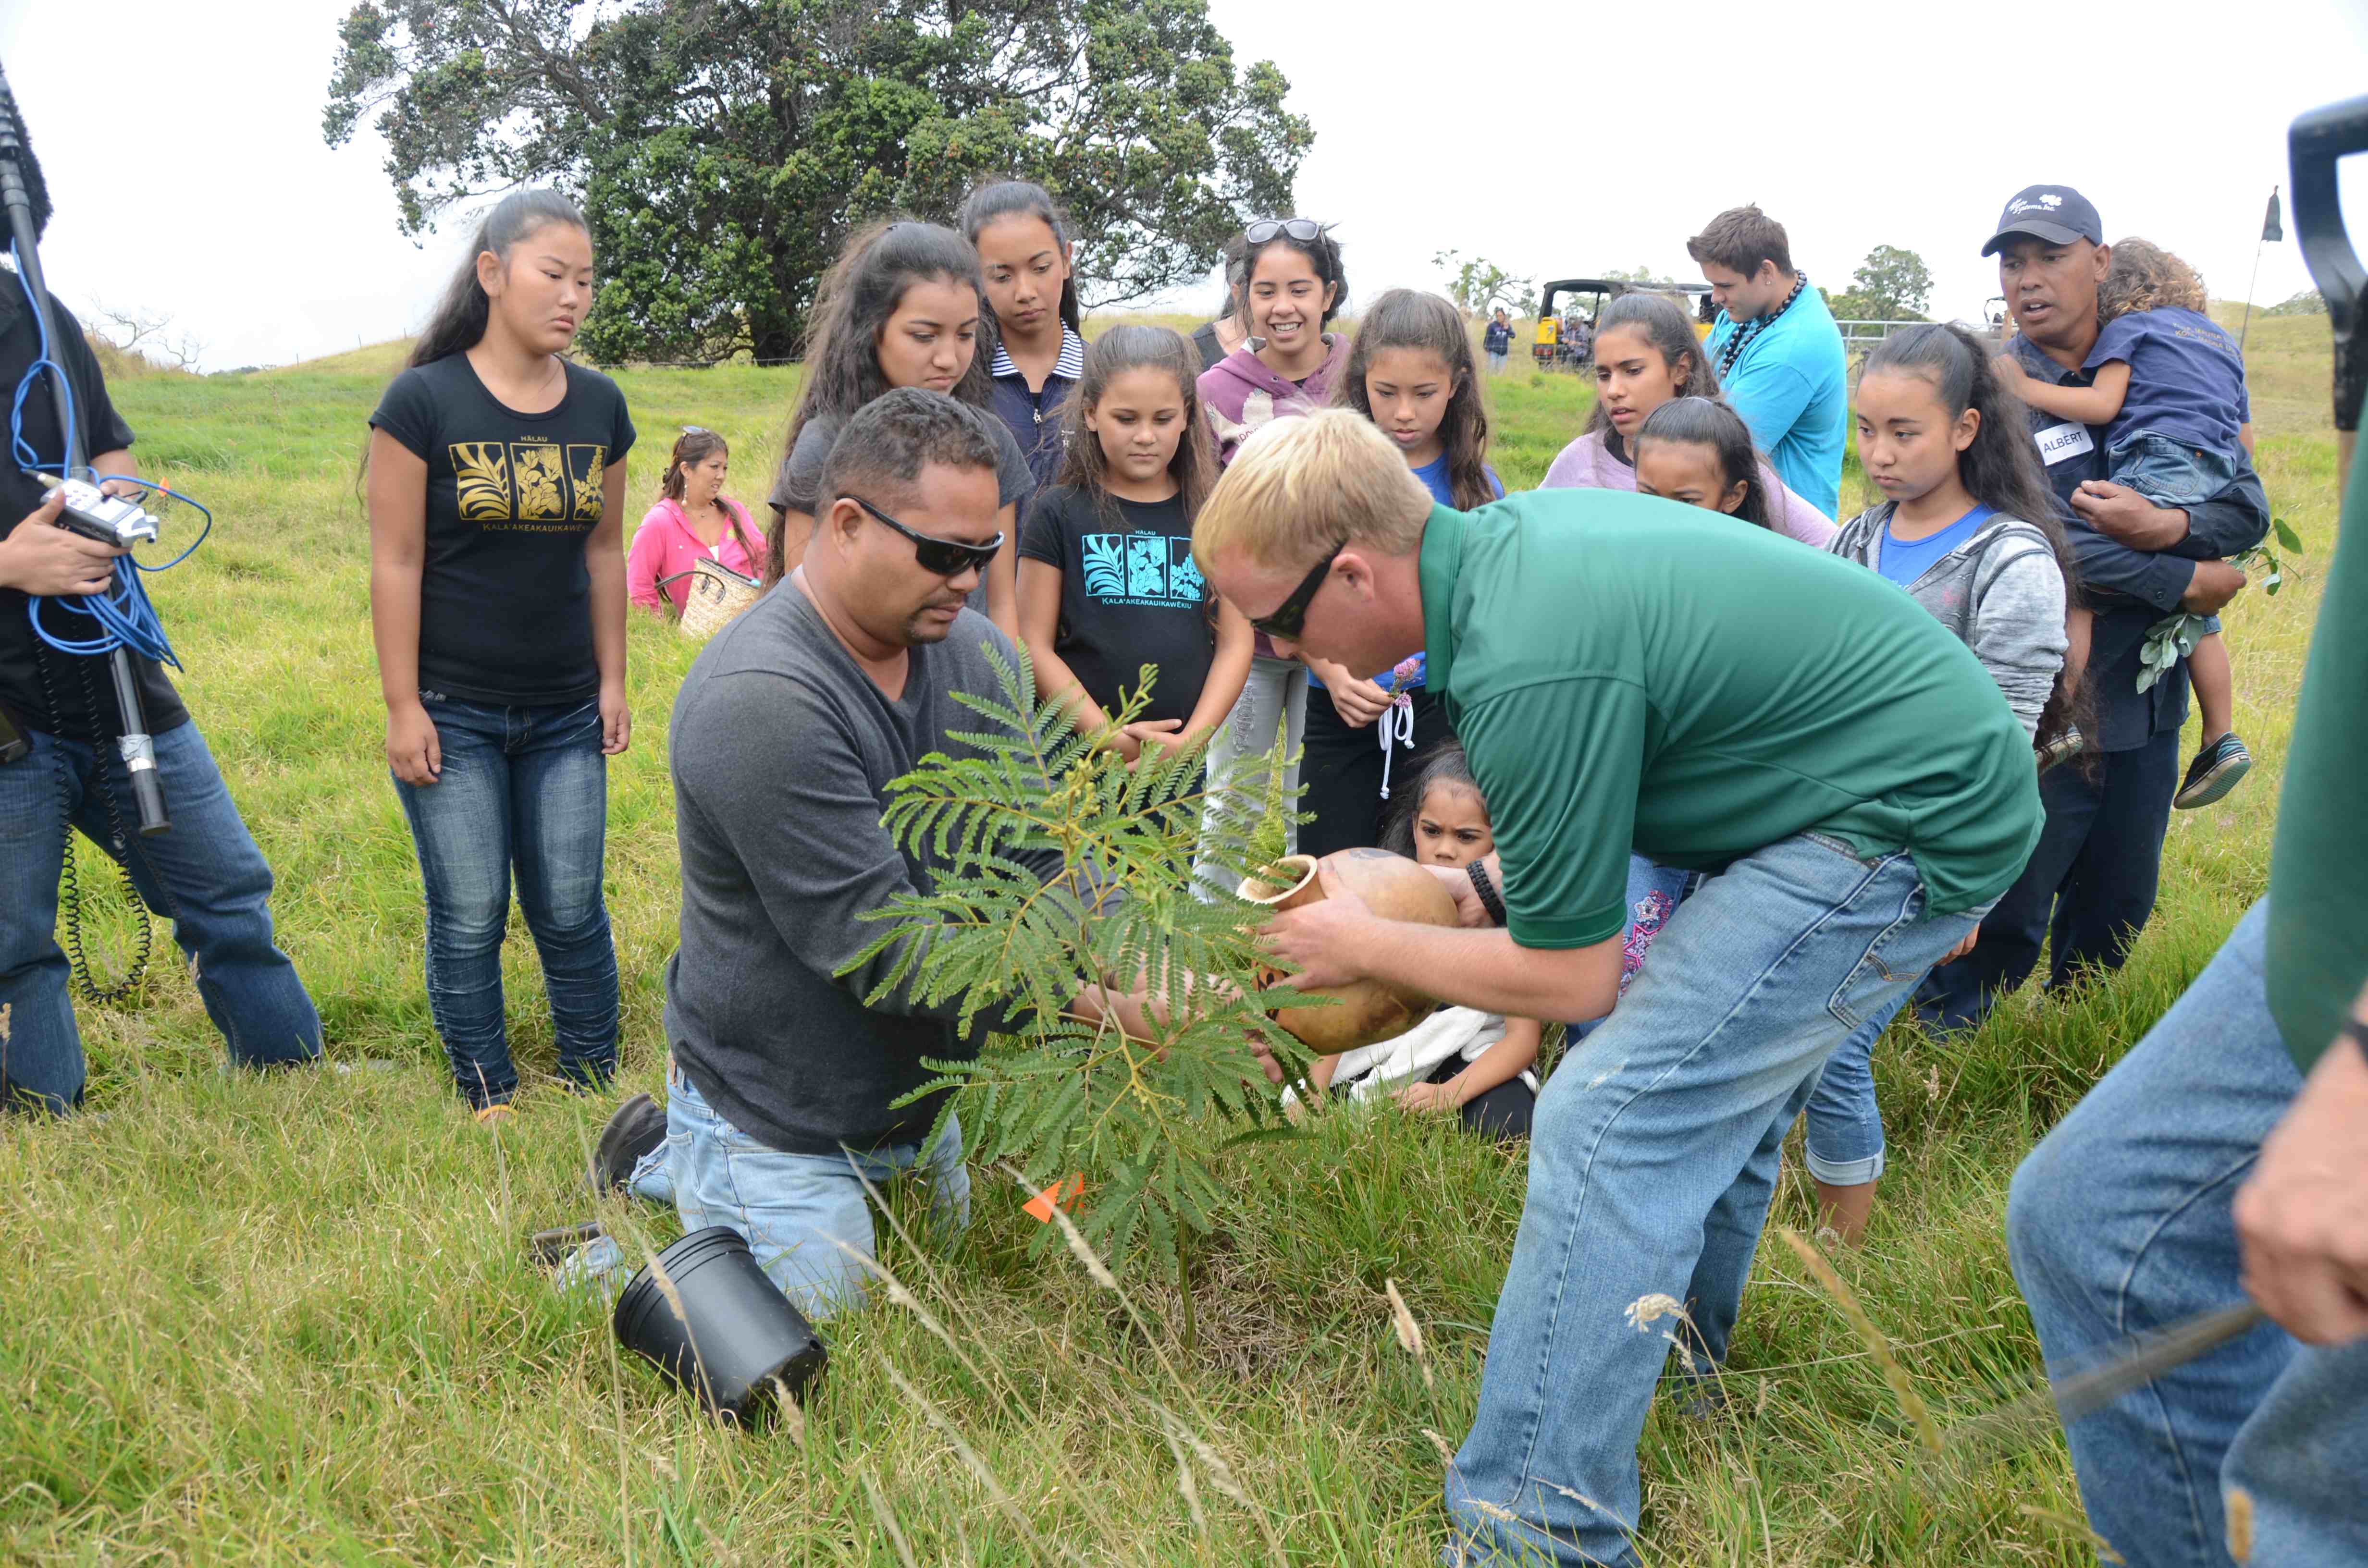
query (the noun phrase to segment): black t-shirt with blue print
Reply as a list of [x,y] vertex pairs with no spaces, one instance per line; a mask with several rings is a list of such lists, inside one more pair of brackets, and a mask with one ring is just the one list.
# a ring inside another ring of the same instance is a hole
[[1092,699],[1108,712],[1117,710],[1121,689],[1135,689],[1144,663],[1158,667],[1151,701],[1142,719],[1189,721],[1209,671],[1213,648],[1209,590],[1190,554],[1190,526],[1178,498],[1148,505],[1110,497],[1100,507],[1076,488],[1056,486],[1039,493],[1019,542],[1020,556],[1053,566],[1062,573],[1062,608],[1054,647]]

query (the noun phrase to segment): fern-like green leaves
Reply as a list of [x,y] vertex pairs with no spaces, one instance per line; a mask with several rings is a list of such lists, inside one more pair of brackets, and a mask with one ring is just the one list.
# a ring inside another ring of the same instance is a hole
[[[957,1001],[963,1032],[984,1020],[988,1040],[977,1060],[930,1063],[939,1075],[910,1098],[958,1087],[967,1146],[982,1161],[1013,1160],[1039,1185],[1078,1171],[1087,1176],[1080,1229],[1113,1259],[1139,1250],[1172,1263],[1180,1230],[1207,1233],[1227,1196],[1213,1169],[1227,1142],[1279,1122],[1275,1100],[1249,1045],[1255,1032],[1294,1078],[1306,1064],[1303,1048],[1270,1024],[1266,1009],[1306,999],[1263,983],[1254,935],[1266,911],[1195,881],[1197,856],[1226,887],[1280,857],[1289,811],[1282,745],[1204,782],[1206,741],[1171,750],[1148,745],[1133,767],[1104,743],[1144,710],[1156,670],[1144,666],[1142,686],[1101,732],[1084,733],[1058,701],[1039,701],[1024,648],[1016,667],[990,647],[1000,695],[956,694],[984,722],[978,731],[949,734],[964,755],[933,752],[893,785],[882,824],[901,846],[938,865],[931,885],[871,914],[882,931],[846,969],[893,955],[873,999],[907,982],[926,1003]],[[1087,1024],[1065,1015],[1083,987],[1093,982],[1154,997],[1155,1039],[1129,1038],[1113,1020]]]

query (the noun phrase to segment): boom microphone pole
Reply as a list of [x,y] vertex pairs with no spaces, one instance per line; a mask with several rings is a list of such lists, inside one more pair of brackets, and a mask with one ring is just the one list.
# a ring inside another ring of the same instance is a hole
[[[4,205],[20,273],[33,308],[44,313],[52,340],[62,337],[62,326],[51,302],[40,260],[33,199],[24,168],[27,152],[5,71],[0,71],[0,207]],[[158,775],[136,667],[130,651],[119,642],[108,657],[120,720],[119,751],[132,786],[140,835],[148,837],[169,831],[170,824]],[[72,479],[87,465],[81,428],[73,416],[70,392],[62,368],[47,376],[58,423],[66,444],[63,478]]]
[[2289,137],[2294,218],[2303,257],[2328,306],[2333,342],[2333,414],[2337,435],[2339,494],[2350,471],[2363,397],[2368,392],[2368,343],[2362,342],[2360,313],[2363,291],[2368,291],[2368,274],[2346,231],[2339,198],[2337,166],[2343,156],[2368,151],[2368,96],[2308,112],[2293,122]]

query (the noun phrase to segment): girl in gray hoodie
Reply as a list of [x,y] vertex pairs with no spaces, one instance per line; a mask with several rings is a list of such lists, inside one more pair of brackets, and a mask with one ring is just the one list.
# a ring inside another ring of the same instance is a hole
[[[1922,604],[1980,658],[2042,756],[2072,733],[2074,698],[2087,640],[2087,612],[2078,608],[2072,558],[2020,403],[1996,374],[1987,353],[1961,327],[1920,324],[1884,340],[1869,357],[1855,397],[1854,417],[1861,464],[1885,499],[1843,524],[1828,549],[1884,574]],[[1831,1058],[1807,1107],[1806,1161],[1818,1187],[1822,1220],[1852,1242],[1863,1232],[1883,1164],[1883,1135],[1870,1067],[1871,1050],[1890,1015],[1869,1019]]]

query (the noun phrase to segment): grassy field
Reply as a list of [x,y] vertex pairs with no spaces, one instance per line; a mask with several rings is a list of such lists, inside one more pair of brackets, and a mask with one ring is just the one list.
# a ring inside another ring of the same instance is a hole
[[[213,504],[222,522],[208,547],[155,591],[188,670],[182,685],[278,877],[280,934],[320,1002],[338,1072],[233,1078],[184,971],[163,962],[133,1006],[82,1013],[94,1070],[88,1115],[0,1130],[0,1251],[17,1260],[0,1346],[0,1560],[33,1562],[1003,1563],[1429,1563],[1440,1539],[1439,1446],[1463,1437],[1524,1184],[1521,1157],[1397,1115],[1331,1119],[1305,1141],[1234,1155],[1239,1210],[1199,1276],[1200,1349],[1185,1358],[1163,1281],[1122,1281],[1156,1333],[1148,1343],[1065,1252],[1037,1252],[1019,1196],[981,1172],[974,1227],[948,1255],[885,1246],[916,1306],[883,1306],[832,1331],[833,1368],[799,1430],[723,1433],[612,1344],[602,1305],[556,1296],[520,1254],[527,1232],[587,1213],[572,1175],[610,1103],[562,1093],[529,942],[509,944],[509,1030],[533,1087],[499,1139],[472,1125],[455,1102],[422,991],[417,871],[382,761],[354,464],[389,355],[240,379],[141,378],[118,389],[145,465]],[[1978,1034],[1943,1048],[1898,1028],[1876,1053],[1893,1161],[1868,1246],[1836,1262],[1944,1425],[2027,1389],[2038,1358],[1999,1237],[2006,1183],[2018,1157],[2158,1015],[2261,888],[2290,716],[2335,511],[2324,321],[2254,324],[2262,472],[2277,507],[2311,550],[2279,598],[2240,597],[2226,616],[2256,777],[2221,807],[2173,820],[2158,914],[2123,974],[2077,997],[2015,997]],[[1643,1551],[1655,1564],[2082,1563],[2090,1552],[2060,1444],[2049,1430],[1930,1466],[1861,1342],[1788,1248],[1770,1240],[1734,1348],[1729,1414],[1705,1422],[1657,1404],[1645,1432]],[[660,968],[673,944],[677,895],[665,721],[692,648],[638,616],[631,647],[636,742],[612,767],[609,889],[625,989],[625,1089],[661,1087]],[[632,493],[645,499],[675,428],[697,422],[734,439],[737,494],[759,494],[795,383],[785,370],[632,372],[621,378],[641,431]],[[1522,371],[1494,382],[1503,478],[1526,488],[1585,416],[1584,383]],[[1383,1290],[1394,1279],[1423,1330],[1421,1361],[1400,1346]],[[1804,1183],[1790,1170],[1774,1222],[1807,1227]],[[120,954],[126,922],[102,907],[101,947]],[[659,1242],[673,1221],[644,1210],[632,1222]]]

